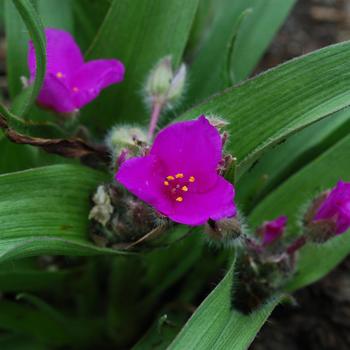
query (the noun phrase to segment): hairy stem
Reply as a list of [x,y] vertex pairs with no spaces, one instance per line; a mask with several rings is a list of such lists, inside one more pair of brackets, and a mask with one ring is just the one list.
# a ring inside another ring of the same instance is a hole
[[153,138],[154,132],[157,126],[161,112],[163,107],[163,103],[158,101],[155,101],[152,106],[152,110],[151,117],[148,134],[148,139],[149,141]]

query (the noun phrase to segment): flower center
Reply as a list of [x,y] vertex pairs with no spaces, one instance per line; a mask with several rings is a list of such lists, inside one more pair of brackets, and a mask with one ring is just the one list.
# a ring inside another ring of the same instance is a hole
[[168,188],[169,192],[176,202],[180,203],[183,202],[185,193],[188,192],[191,185],[191,183],[195,182],[195,178],[194,176],[190,176],[186,179],[183,173],[177,173],[175,176],[171,175],[167,176],[164,181],[163,184]]

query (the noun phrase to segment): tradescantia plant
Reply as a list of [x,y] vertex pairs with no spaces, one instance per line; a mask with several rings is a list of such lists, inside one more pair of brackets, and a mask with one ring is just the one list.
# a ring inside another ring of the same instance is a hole
[[1,1],[1,21],[6,33],[7,78],[9,97],[0,106],[0,292],[0,349],[21,349],[247,349],[275,307],[295,291],[322,278],[348,255],[350,248],[350,167],[349,163],[350,43],[341,43],[293,60],[245,82],[294,4],[294,0],[151,0],[75,1],[47,0]]

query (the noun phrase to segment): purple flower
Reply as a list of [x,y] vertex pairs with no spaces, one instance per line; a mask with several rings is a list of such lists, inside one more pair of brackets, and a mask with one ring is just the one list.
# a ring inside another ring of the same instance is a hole
[[285,216],[281,216],[271,221],[266,221],[262,226],[262,227],[258,229],[259,234],[262,236],[262,244],[265,246],[271,244],[283,235],[288,218]]
[[233,201],[234,197],[234,186],[221,176],[217,172],[218,165],[222,158],[222,141],[219,133],[216,128],[211,125],[205,117],[201,116],[196,120],[176,123],[164,129],[158,134],[148,156],[132,158],[123,163],[116,175],[116,179],[121,183],[131,192],[147,203],[155,207],[158,211],[176,222],[191,225],[202,225],[209,219],[217,220],[226,217],[230,217],[236,215],[236,209]]
[[350,183],[339,181],[336,187],[331,190],[324,201],[322,202],[317,211],[314,218],[314,221],[323,220],[329,220],[335,223],[335,234],[340,234],[348,230],[350,226]]
[[[101,90],[112,84],[122,81],[124,76],[124,66],[120,61],[113,59],[103,59],[95,60],[84,63],[83,56],[79,48],[70,34],[62,30],[51,28],[45,28],[46,39],[47,63],[47,69],[43,85],[38,98],[38,103],[43,106],[54,110],[60,113],[69,113],[79,109],[97,97]],[[36,65],[35,51],[32,41],[29,42],[28,63],[30,74],[30,83],[35,79]]]

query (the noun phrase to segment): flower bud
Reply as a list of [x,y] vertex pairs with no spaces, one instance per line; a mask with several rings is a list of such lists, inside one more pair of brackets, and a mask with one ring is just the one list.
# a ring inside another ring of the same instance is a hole
[[167,94],[171,84],[173,78],[172,61],[171,56],[166,56],[165,58],[161,59],[151,72],[148,78],[146,85],[146,91],[148,95],[153,96],[161,96]]
[[172,60],[171,56],[168,56],[159,61],[159,62],[151,72],[146,83],[145,90],[147,103],[151,105],[157,104],[161,109],[166,108],[171,108],[183,94],[186,80],[186,67],[183,63],[178,70],[174,73],[172,66]]
[[262,226],[257,229],[257,234],[261,237],[263,246],[271,245],[272,244],[280,238],[283,234],[284,233],[288,218],[285,216],[281,216],[273,220],[264,222]]
[[174,102],[179,99],[182,95],[184,90],[186,80],[186,76],[187,70],[185,64],[182,64],[172,80],[168,91],[167,98],[169,103]]
[[106,139],[106,143],[110,149],[115,150],[120,150],[123,148],[132,149],[136,146],[141,143],[145,143],[147,139],[146,134],[141,128],[126,125],[121,127],[117,126],[112,128],[108,134]]
[[241,237],[242,233],[241,226],[239,220],[235,217],[231,218],[228,218],[217,221],[210,219],[205,226],[205,233],[207,233],[209,237],[215,241],[225,243],[230,243]]
[[114,210],[113,206],[111,205],[111,201],[108,193],[104,185],[100,185],[97,189],[97,190],[93,197],[93,201],[95,204],[91,210],[89,214],[89,219],[91,220],[92,219],[98,222],[104,226],[105,226],[110,219],[112,214]]
[[306,233],[311,240],[315,242],[324,242],[333,236],[341,234],[348,230],[350,227],[350,183],[339,181],[336,187],[335,187],[329,191],[325,192],[315,199],[305,215],[304,220],[304,224],[306,229]]
[[107,146],[110,150],[112,154],[112,161],[113,167],[117,166],[118,167],[129,157],[139,155],[142,147],[146,145],[146,133],[140,128],[126,125],[121,127],[113,127],[106,137],[105,142]]

